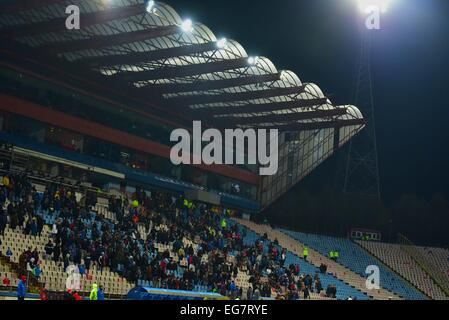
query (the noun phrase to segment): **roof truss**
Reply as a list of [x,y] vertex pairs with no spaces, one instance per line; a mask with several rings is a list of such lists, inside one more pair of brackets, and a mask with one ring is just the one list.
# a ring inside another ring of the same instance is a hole
[[289,95],[296,95],[300,94],[304,92],[304,86],[295,86],[297,87],[275,88],[269,88],[261,90],[254,91],[250,90],[242,92],[233,93],[211,94],[207,94],[188,96],[179,96],[175,98],[171,98],[170,101],[176,104],[192,105],[196,104],[219,103],[250,100],[266,98]]
[[278,114],[257,115],[244,117],[238,117],[234,118],[230,117],[223,117],[213,119],[217,123],[230,125],[228,124],[238,125],[247,125],[263,123],[276,122],[284,122],[291,121],[308,120],[312,119],[321,118],[333,117],[343,115],[347,112],[347,108],[335,108],[337,109],[323,110],[315,110],[309,111]]

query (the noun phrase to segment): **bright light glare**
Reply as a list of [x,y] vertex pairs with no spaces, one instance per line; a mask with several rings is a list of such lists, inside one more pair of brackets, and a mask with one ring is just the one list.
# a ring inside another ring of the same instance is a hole
[[181,25],[181,29],[185,32],[189,32],[193,31],[193,22],[189,19],[187,19],[183,21]]
[[152,13],[153,12],[154,4],[155,6],[155,1],[151,0],[147,3],[147,5],[146,9],[148,13]]
[[251,65],[256,65],[258,63],[259,59],[259,57],[257,56],[254,57],[252,56],[248,58],[248,63]]
[[227,43],[227,39],[226,38],[222,38],[218,40],[217,43],[217,47],[219,48],[223,48],[225,47]]
[[357,0],[359,5],[359,7],[362,13],[367,13],[371,12],[373,8],[380,8],[381,12],[386,12],[390,6],[391,0]]

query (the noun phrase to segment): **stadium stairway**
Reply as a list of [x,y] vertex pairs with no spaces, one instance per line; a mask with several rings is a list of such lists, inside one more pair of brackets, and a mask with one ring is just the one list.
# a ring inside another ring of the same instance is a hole
[[449,283],[449,249],[430,247],[425,247],[415,246],[415,247],[425,259],[435,267],[435,272],[439,274],[445,280],[448,285]]
[[[245,227],[249,231],[244,240],[245,242],[252,243],[258,239],[266,232],[269,240],[273,241],[277,238],[281,248],[287,249],[287,258],[284,265],[295,264],[299,264],[301,269],[300,273],[313,275],[319,272],[318,268],[321,263],[327,261],[324,259],[320,261],[316,252],[309,250],[309,257],[313,260],[307,259],[307,262],[302,258],[300,258],[302,254],[302,246],[299,254],[298,243],[291,242],[287,244],[286,237],[267,226],[258,225],[250,221],[234,218],[233,219],[234,223],[238,223],[241,227]],[[333,274],[330,274],[328,269],[327,274],[319,274],[323,285],[324,290],[330,284],[335,284],[337,287],[337,299],[348,299],[349,297],[356,298],[360,300],[365,300],[370,298],[366,292],[364,292],[350,283],[346,282],[341,278],[337,277]],[[387,295],[381,296],[385,299],[394,295],[390,293]],[[312,259],[311,253],[314,257]]]
[[409,300],[424,300],[429,298],[410,283],[388,267],[370,253],[349,239],[336,237],[308,234],[283,229],[279,229],[279,231],[297,240],[307,246],[326,256],[330,251],[337,250],[341,253],[337,262],[363,277],[365,277],[366,267],[372,265],[379,266],[380,274],[381,287],[391,292],[402,298]]
[[[327,272],[331,274],[345,283],[368,295],[371,298],[381,300],[391,300],[401,299],[398,295],[383,288],[370,290],[366,288],[366,279],[348,268],[330,259],[324,255],[310,247],[307,247],[309,252],[308,261],[316,267],[319,267],[323,262],[327,267]],[[305,245],[299,241],[280,231],[272,228],[268,225],[260,225],[250,221],[236,218],[235,221],[260,234],[266,233],[268,237],[271,241],[277,240],[282,247],[289,250],[301,258],[302,256]]]
[[447,300],[449,299],[439,286],[432,279],[415,261],[405,250],[403,250],[399,244],[394,244],[378,242],[357,241],[355,242],[369,252],[414,285],[421,290],[427,295],[433,299],[440,300]]

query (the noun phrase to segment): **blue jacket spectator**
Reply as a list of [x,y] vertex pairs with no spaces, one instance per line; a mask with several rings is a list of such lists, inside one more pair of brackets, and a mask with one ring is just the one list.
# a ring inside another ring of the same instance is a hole
[[96,300],[105,300],[103,289],[104,288],[100,285],[98,289],[97,295],[98,299]]
[[39,278],[42,273],[42,269],[39,266],[38,264],[33,270],[33,275],[37,278]]
[[22,276],[20,280],[19,280],[17,292],[18,300],[23,300],[25,299],[26,291],[26,277],[24,276]]
[[84,265],[85,264],[80,264],[78,267],[80,275],[84,275],[86,273],[86,269]]

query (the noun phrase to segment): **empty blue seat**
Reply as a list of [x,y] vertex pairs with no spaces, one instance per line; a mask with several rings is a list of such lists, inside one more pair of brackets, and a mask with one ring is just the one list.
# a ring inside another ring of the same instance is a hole
[[330,251],[339,250],[339,255],[338,262],[353,271],[364,277],[368,276],[365,273],[367,266],[376,265],[379,267],[380,273],[381,287],[391,291],[404,298],[416,300],[417,299],[427,299],[426,296],[400,277],[385,265],[358,245],[349,239],[319,235],[309,234],[283,229],[279,230],[324,255],[328,256]]

